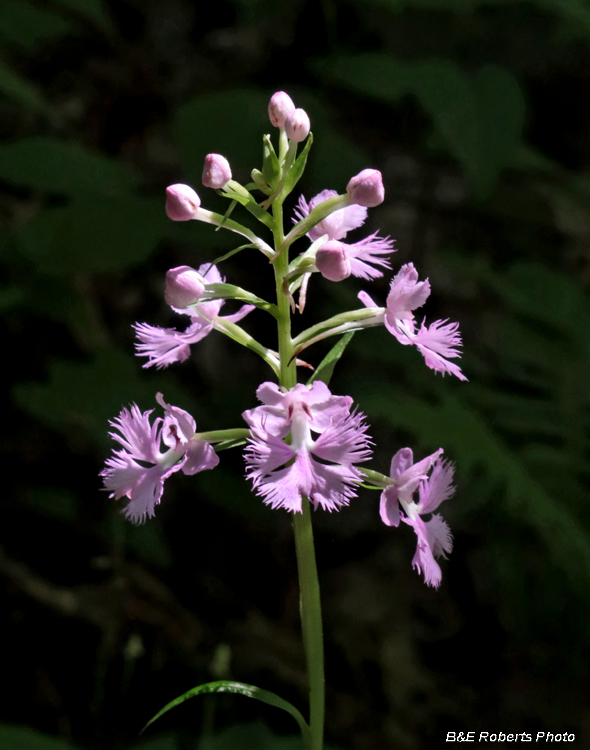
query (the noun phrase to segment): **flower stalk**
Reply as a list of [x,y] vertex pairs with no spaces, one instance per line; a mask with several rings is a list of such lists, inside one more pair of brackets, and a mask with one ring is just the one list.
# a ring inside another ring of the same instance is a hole
[[[303,495],[301,499],[301,513],[293,513],[293,523],[300,592],[300,614],[308,680],[310,714],[309,719],[310,732],[309,747],[304,750],[322,750],[323,742],[325,703],[325,684],[321,603],[309,499]],[[285,291],[285,281],[289,272],[288,251],[279,254],[274,265],[276,284],[278,314],[277,318],[280,368],[279,385],[287,389],[293,388],[297,382],[294,344],[291,338],[291,306],[289,298]],[[277,199],[272,207],[276,227],[274,235],[276,252],[284,243],[282,204]]]

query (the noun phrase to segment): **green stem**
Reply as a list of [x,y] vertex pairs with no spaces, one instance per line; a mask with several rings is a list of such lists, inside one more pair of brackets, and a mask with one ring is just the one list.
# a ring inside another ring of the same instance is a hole
[[362,467],[358,467],[359,471],[370,481],[375,485],[379,487],[385,488],[396,483],[391,477],[386,476],[379,472]]
[[[335,333],[341,332],[344,325],[351,323],[359,323],[363,320],[362,327],[374,325],[381,325],[383,321],[384,308],[372,308],[365,307],[339,314],[312,326],[299,334],[293,341],[293,346],[298,347],[302,344],[314,339],[319,335],[329,331],[328,335],[332,335],[331,329],[337,329]],[[375,319],[374,323],[370,319]]]
[[262,239],[258,237],[250,230],[242,225],[219,214],[201,208],[200,207],[193,217],[193,219],[224,228],[239,234],[247,238],[269,258],[272,254],[272,250]]
[[231,429],[227,429],[210,431],[199,433],[195,433],[194,438],[205,440],[210,443],[221,442],[231,440],[247,439],[250,435],[250,430],[246,428],[235,428]]
[[[302,495],[302,513],[293,513],[293,522],[300,588],[300,612],[308,678],[310,709],[310,739],[304,750],[322,750],[325,706],[325,688],[321,604],[309,500]],[[289,300],[283,289],[285,279],[289,271],[288,251],[278,255],[274,265],[275,271],[278,313],[277,317],[279,348],[279,384],[289,390],[297,384],[296,366],[293,342],[291,338],[291,310]],[[282,203],[276,199],[272,207],[275,224],[274,241],[277,252],[284,242]]]
[[302,500],[302,513],[293,513],[293,520],[300,589],[300,611],[309,687],[311,745],[309,750],[322,750],[325,704],[325,687],[322,620],[320,592],[315,553],[309,500],[303,495]]

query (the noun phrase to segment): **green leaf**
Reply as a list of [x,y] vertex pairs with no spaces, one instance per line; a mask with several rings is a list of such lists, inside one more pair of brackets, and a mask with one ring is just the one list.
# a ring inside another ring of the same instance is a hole
[[0,144],[0,179],[28,188],[59,194],[78,196],[82,193],[112,196],[122,196],[129,192],[138,182],[136,175],[115,161],[98,153],[93,152],[76,143],[49,136],[33,136],[7,144]]
[[336,364],[340,359],[345,349],[350,342],[354,334],[354,331],[345,333],[342,337],[332,348],[316,369],[313,374],[307,382],[308,387],[316,380],[321,380],[328,386]]
[[188,691],[169,703],[146,724],[142,732],[165,713],[189,699],[198,695],[214,693],[232,693],[255,699],[265,703],[282,709],[289,713],[298,723],[305,745],[308,745],[310,738],[310,730],[301,713],[291,704],[273,693],[258,688],[254,686],[236,682],[222,680],[198,686]]
[[313,135],[310,131],[305,146],[286,176],[285,181],[280,192],[279,199],[282,201],[290,194],[301,177],[305,169],[310,149],[313,142]]
[[270,135],[267,134],[263,136],[263,165],[262,174],[267,183],[271,186],[276,186],[279,177],[281,172],[279,161],[272,143]]
[[57,274],[79,272],[103,272],[119,270],[145,261],[155,249],[167,226],[161,201],[126,197],[114,198],[103,196],[78,198],[64,207],[53,207],[40,210],[30,222],[17,233],[23,254],[33,261],[40,270],[50,274]]
[[28,727],[4,724],[0,724],[0,747],[4,750],[76,750],[76,747],[70,743],[41,733]]
[[0,40],[8,44],[14,44],[29,50],[50,39],[63,36],[71,31],[72,25],[55,13],[36,6],[24,0],[3,0],[0,4]]
[[50,105],[32,84],[15,72],[0,59],[0,94],[11,100],[15,103],[29,110],[43,114],[52,119],[56,117]]
[[317,61],[312,66],[323,75],[345,86],[382,101],[397,104],[403,95],[414,94],[428,113],[450,152],[460,161],[475,190],[484,197],[490,193],[502,169],[513,165],[520,147],[524,116],[524,100],[518,83],[509,71],[494,65],[486,65],[473,77],[466,74],[452,60],[436,59],[406,62],[396,59],[385,53],[369,53]]

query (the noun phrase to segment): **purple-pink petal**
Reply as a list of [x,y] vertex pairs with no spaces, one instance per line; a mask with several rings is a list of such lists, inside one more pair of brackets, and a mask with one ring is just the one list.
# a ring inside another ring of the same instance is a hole
[[388,315],[393,318],[401,319],[412,318],[411,311],[423,305],[430,294],[430,285],[428,280],[418,282],[418,274],[413,264],[409,263],[402,266],[391,282],[390,289],[386,302]]
[[356,277],[371,280],[383,276],[383,272],[373,266],[391,269],[389,259],[383,256],[388,256],[395,251],[392,239],[379,237],[376,232],[365,239],[350,245],[344,245],[348,250],[352,274]]
[[220,460],[218,455],[210,444],[204,440],[193,437],[187,446],[185,455],[187,459],[181,469],[185,475],[193,475],[201,471],[213,469],[218,465]]
[[414,343],[422,354],[428,367],[443,374],[448,373],[454,375],[463,381],[467,381],[466,377],[458,366],[445,358],[456,358],[462,356],[456,347],[461,345],[461,338],[458,328],[458,323],[448,323],[442,320],[437,320],[427,327],[423,324],[414,337]]
[[182,332],[172,328],[162,328],[143,323],[134,324],[134,329],[139,343],[136,343],[136,352],[138,356],[145,356],[149,359],[142,367],[147,368],[155,365],[158,370],[173,363],[185,361],[190,355],[190,345],[199,341],[209,334],[213,329],[213,324],[199,318],[194,320],[188,328]]
[[425,583],[436,588],[440,585],[442,578],[442,572],[437,562],[436,562],[430,542],[426,523],[419,516],[414,518],[402,517],[402,520],[407,524],[413,527],[417,537],[417,546],[416,551],[412,560],[412,567],[424,576]]
[[431,475],[429,479],[421,484],[419,490],[419,501],[417,504],[417,509],[420,514],[429,513],[437,509],[440,504],[451,497],[455,493],[455,488],[453,484],[454,466],[449,461],[437,460]]
[[382,491],[380,499],[380,515],[382,520],[386,525],[396,527],[399,525],[400,517],[399,496],[398,489],[395,485],[390,485]]
[[390,467],[390,477],[397,480],[401,474],[413,465],[413,453],[411,448],[405,447],[398,450],[392,459]]
[[230,321],[228,322],[236,323],[243,319],[246,316],[255,309],[255,305],[243,305],[237,312],[229,315],[220,316],[221,320]]
[[[162,418],[157,418],[152,426],[150,425],[149,418],[153,411],[152,409],[142,413],[136,404],[132,404],[130,410],[123,408],[119,416],[108,423],[120,433],[112,432],[108,434],[121,444],[126,452],[132,458],[154,463],[159,455],[159,431],[162,422]],[[115,453],[123,453],[121,450]]]
[[371,441],[366,434],[368,427],[365,423],[363,414],[355,412],[330,424],[316,440],[312,449],[312,453],[322,459],[338,464],[355,464],[369,460],[371,456],[371,451],[369,447]]
[[[327,234],[330,240],[340,240],[345,238],[348,232],[361,226],[367,218],[367,208],[354,204],[334,212],[320,222],[306,234],[312,242]],[[303,219],[317,206],[331,197],[336,197],[338,193],[332,190],[324,190],[313,198],[307,203],[302,194],[294,211],[294,223]]]

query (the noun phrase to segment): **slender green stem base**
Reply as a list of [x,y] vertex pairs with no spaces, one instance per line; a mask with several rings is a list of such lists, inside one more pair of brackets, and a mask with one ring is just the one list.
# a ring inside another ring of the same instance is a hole
[[316,563],[309,500],[302,496],[302,513],[295,513],[293,519],[300,588],[300,610],[309,686],[311,745],[309,750],[322,750],[325,706],[325,687],[322,618],[319,583]]

